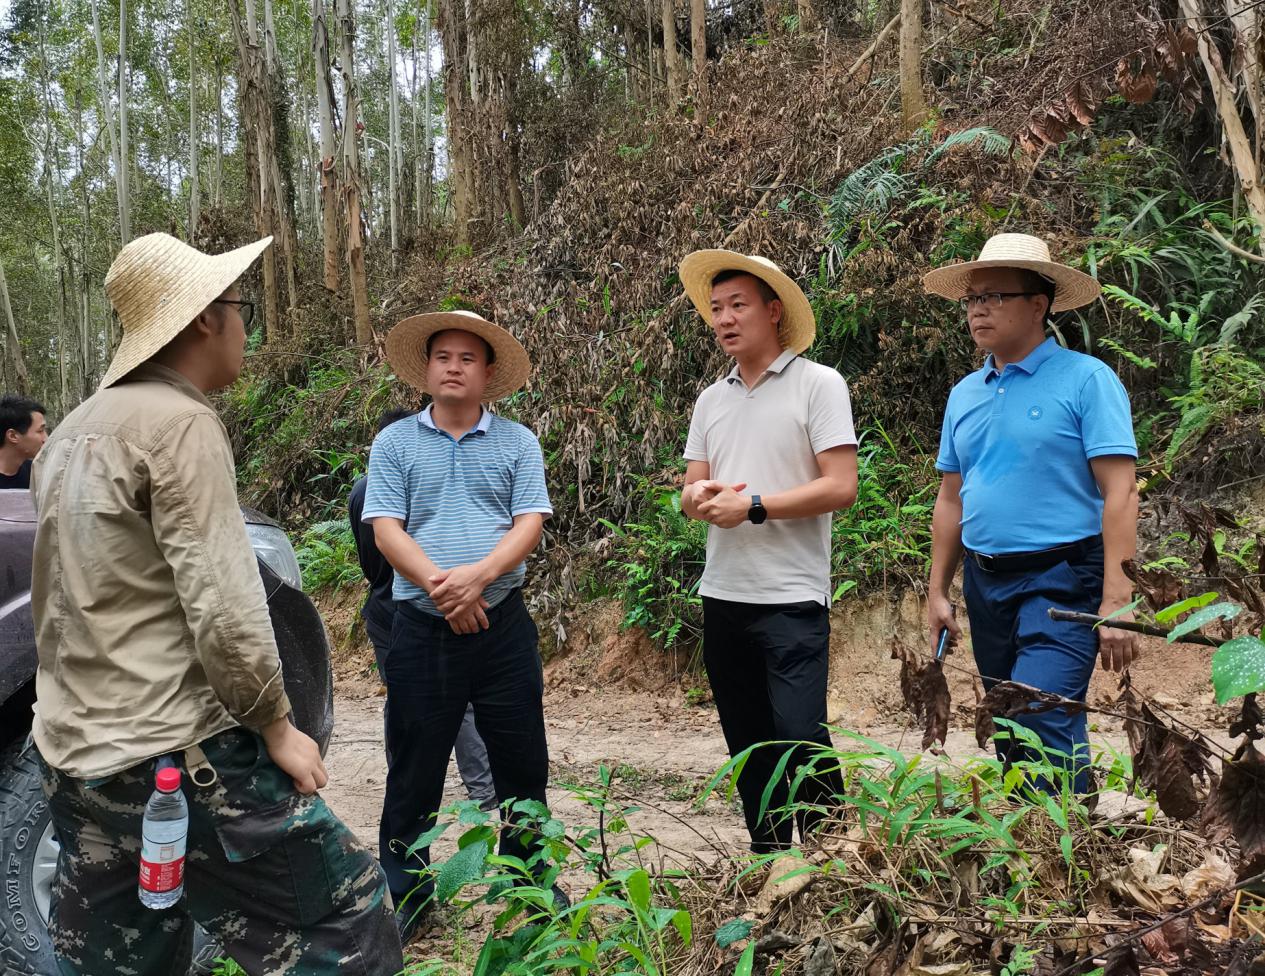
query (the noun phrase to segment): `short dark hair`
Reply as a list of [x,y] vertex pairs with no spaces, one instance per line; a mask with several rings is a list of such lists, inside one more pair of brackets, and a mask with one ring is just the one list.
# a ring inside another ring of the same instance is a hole
[[411,408],[392,408],[385,411],[381,416],[379,420],[377,429],[379,433],[398,421],[408,417],[417,415],[419,410]]
[[[428,337],[426,344],[426,353],[428,359],[430,355],[433,343],[439,336],[449,332],[468,332],[468,330],[454,327],[452,328],[439,330]],[[486,339],[474,333],[469,333],[482,342],[486,350],[487,356],[487,364],[493,364],[496,360],[495,349]]]
[[780,299],[776,291],[764,279],[748,271],[737,269],[725,269],[713,276],[711,284],[713,288],[718,285],[736,278],[745,276],[755,281],[763,300],[767,303]]
[[37,401],[26,396],[15,394],[8,394],[0,398],[0,438],[5,437],[10,429],[14,430],[20,435],[25,435],[31,426],[34,413],[46,414],[45,407]]
[[1048,302],[1044,317],[1047,322],[1051,319],[1056,290],[1055,282],[1036,271],[1030,269],[1018,268],[1023,290],[1047,297]]

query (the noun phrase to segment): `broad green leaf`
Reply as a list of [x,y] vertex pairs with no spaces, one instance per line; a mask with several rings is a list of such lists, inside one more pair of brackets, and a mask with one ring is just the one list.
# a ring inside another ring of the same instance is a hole
[[752,921],[740,918],[735,918],[716,929],[715,940],[719,948],[726,948],[743,939],[748,937],[754,925]]
[[1242,612],[1242,607],[1238,605],[1229,603],[1219,603],[1194,612],[1189,617],[1177,624],[1171,629],[1167,638],[1170,643],[1187,634],[1192,632],[1213,621],[1219,619],[1232,620]]
[[756,943],[752,942],[747,946],[739,960],[734,972],[734,976],[751,976],[753,971],[753,967]]
[[1244,636],[1234,639],[1222,645],[1214,654],[1212,660],[1212,678],[1217,704],[1223,704],[1233,698],[1265,690],[1265,643],[1256,637]]
[[651,896],[649,878],[645,870],[638,869],[632,872],[626,880],[625,887],[632,904],[643,914],[649,911]]
[[1162,624],[1174,620],[1184,613],[1204,607],[1211,603],[1220,595],[1216,591],[1211,591],[1181,601],[1164,608],[1155,614],[1155,621]]
[[480,840],[461,849],[441,866],[436,881],[436,896],[439,901],[448,902],[466,884],[481,877],[484,861],[489,849],[487,840]]

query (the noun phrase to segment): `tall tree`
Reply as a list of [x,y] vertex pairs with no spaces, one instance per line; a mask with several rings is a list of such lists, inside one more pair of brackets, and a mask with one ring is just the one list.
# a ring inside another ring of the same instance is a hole
[[663,47],[667,82],[667,102],[670,107],[675,105],[684,96],[684,67],[677,40],[675,0],[662,0]]
[[454,236],[459,245],[469,246],[472,242],[471,223],[474,218],[474,164],[471,133],[472,109],[467,77],[465,0],[439,0],[437,24],[442,43],[451,195],[454,209]]
[[694,87],[698,98],[705,98],[707,91],[706,11],[706,0],[691,0],[691,51],[693,62]]
[[929,113],[923,92],[921,63],[923,40],[923,7],[925,0],[901,0],[901,16],[899,42],[899,67],[902,113],[905,130],[911,132],[928,119]]
[[0,259],[0,299],[3,303],[6,320],[6,335],[9,358],[16,380],[16,391],[21,394],[29,394],[31,390],[31,382],[23,354],[12,310],[3,261]]
[[[258,45],[253,0],[246,0],[246,27],[242,22],[242,14],[239,0],[230,0],[229,8],[238,54],[238,74],[244,137],[243,144],[248,186],[259,236],[274,236],[274,206],[267,144],[271,136],[270,113],[264,89],[266,78],[261,52]],[[280,336],[280,317],[274,246],[264,253],[261,260],[264,288],[265,336],[270,341]]]
[[336,11],[341,37],[341,68],[344,94],[343,133],[343,190],[346,197],[346,210],[348,226],[347,243],[347,257],[353,297],[356,343],[368,345],[373,337],[368,311],[367,288],[361,227],[359,134],[360,129],[357,81],[354,68],[355,20],[350,0],[336,0]]
[[386,0],[386,23],[388,62],[387,78],[389,87],[388,98],[388,181],[391,266],[393,271],[398,270],[399,252],[399,225],[401,217],[400,180],[403,152],[396,73],[397,50],[396,41],[395,9],[393,0]]
[[320,147],[320,189],[324,287],[331,292],[337,291],[339,283],[338,258],[339,250],[339,211],[335,154],[335,127],[333,117],[334,98],[330,72],[329,41],[324,0],[313,0],[313,37],[314,67],[319,119]]
[[189,79],[189,183],[190,190],[188,235],[191,241],[195,238],[200,215],[199,158],[200,150],[200,133],[197,106],[197,58],[195,20],[192,0],[185,0],[188,34]]
[[[98,98],[101,109],[103,125],[107,130],[114,173],[121,243],[126,243],[131,239],[130,222],[130,201],[128,197],[124,158],[120,150],[120,138],[115,122],[112,106],[111,88],[107,79],[105,64],[104,47],[99,14],[98,0],[90,0],[97,58],[98,78]],[[120,75],[122,74],[125,55],[121,48],[120,57]]]

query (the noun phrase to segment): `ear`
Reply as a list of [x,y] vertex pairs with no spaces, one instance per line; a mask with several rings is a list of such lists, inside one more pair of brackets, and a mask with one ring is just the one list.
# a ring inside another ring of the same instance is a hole
[[4,439],[6,443],[16,443],[20,435],[18,433],[15,429],[10,428],[5,431]]
[[497,363],[494,362],[486,364],[486,375],[488,380],[490,381],[496,373],[497,367]]
[[197,314],[191,324],[193,331],[198,338],[207,337],[216,334],[216,319],[209,306]]
[[784,313],[784,306],[780,299],[774,298],[769,304],[770,313],[775,327],[780,329]]

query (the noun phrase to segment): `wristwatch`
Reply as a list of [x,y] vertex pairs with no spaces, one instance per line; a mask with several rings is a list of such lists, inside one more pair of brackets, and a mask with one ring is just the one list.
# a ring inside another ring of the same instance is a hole
[[761,496],[755,493],[752,497],[752,503],[748,511],[748,520],[752,523],[758,525],[762,524],[766,521],[768,513],[761,501]]

